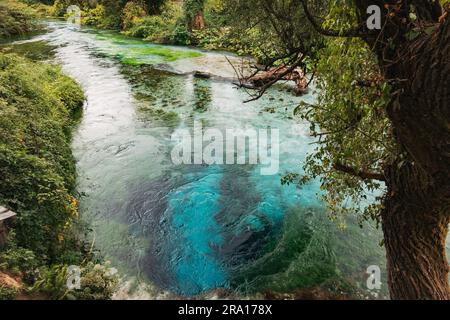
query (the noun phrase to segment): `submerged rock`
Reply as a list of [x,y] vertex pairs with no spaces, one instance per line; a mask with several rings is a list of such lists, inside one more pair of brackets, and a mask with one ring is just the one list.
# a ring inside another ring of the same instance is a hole
[[194,77],[204,79],[210,79],[212,76],[213,75],[207,72],[197,71],[194,72]]

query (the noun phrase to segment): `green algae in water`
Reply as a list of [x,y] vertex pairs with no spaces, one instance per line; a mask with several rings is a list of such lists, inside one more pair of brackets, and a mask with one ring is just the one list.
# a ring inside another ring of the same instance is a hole
[[149,55],[154,55],[162,57],[167,61],[175,61],[181,59],[201,57],[203,55],[199,52],[187,50],[174,50],[166,47],[160,46],[147,46],[145,47],[140,47],[130,48],[129,51],[133,54],[138,56]]
[[[126,52],[122,53],[120,59],[122,63],[132,65],[136,65],[151,64],[163,62],[173,62],[182,59],[186,59],[200,57],[202,54],[194,51],[188,51],[174,50],[164,47],[156,47],[142,47],[128,48]],[[159,61],[159,59],[154,59],[154,57],[160,58],[163,61]]]
[[122,63],[130,65],[140,65],[173,62],[182,59],[187,59],[201,57],[203,53],[189,49],[180,49],[166,46],[151,44],[144,41],[121,35],[103,33],[96,36],[96,38],[102,45],[99,49],[99,51],[119,59]]
[[144,106],[139,108],[140,115],[138,120],[145,122],[151,121],[154,122],[161,122],[165,125],[171,127],[175,127],[180,123],[180,119],[177,113],[171,111],[167,112],[161,109],[156,109],[148,106]]
[[136,58],[127,58],[122,57],[118,58],[120,59],[122,63],[129,65],[139,65],[142,63]]
[[35,41],[31,42],[27,42],[8,44],[0,45],[0,52],[5,53],[14,53],[25,57],[34,61],[42,61],[49,60],[54,58],[54,53],[55,47],[49,44],[45,41]]
[[194,92],[195,106],[195,110],[199,112],[203,112],[207,111],[212,102],[211,84],[210,81],[201,79],[194,79]]
[[320,284],[336,275],[335,259],[331,251],[327,250],[329,243],[327,238],[319,239],[320,235],[315,232],[315,227],[311,221],[311,216],[315,215],[315,211],[312,210],[300,215],[293,213],[287,216],[279,238],[269,243],[265,251],[266,253],[240,270],[234,281],[237,284],[250,284],[250,288],[248,287],[243,289],[256,292],[263,290],[284,291],[284,292],[298,288],[312,287]]
[[[236,272],[232,284],[238,291],[253,293],[269,291],[281,293],[292,293],[301,288],[309,288],[320,287],[332,291],[338,290],[345,287],[345,292],[360,297],[370,294],[365,286],[364,274],[369,265],[379,265],[382,269],[382,274],[386,274],[384,252],[376,240],[378,232],[371,225],[366,225],[363,231],[353,223],[348,225],[347,229],[340,229],[328,219],[323,209],[315,208],[295,209],[287,215],[282,229],[278,237],[270,242],[263,251],[266,252]],[[379,297],[388,297],[386,284],[379,293]]]
[[136,38],[129,37],[124,35],[102,30],[98,31],[96,29],[97,34],[93,33],[96,35],[96,39],[99,40],[104,41],[108,41],[115,44],[124,45],[136,44],[138,45],[143,43],[144,41],[141,40]]

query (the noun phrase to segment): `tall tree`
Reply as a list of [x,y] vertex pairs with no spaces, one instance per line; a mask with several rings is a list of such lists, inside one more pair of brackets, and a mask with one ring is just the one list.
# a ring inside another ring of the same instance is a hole
[[189,31],[196,30],[202,30],[205,26],[204,12],[205,0],[184,0],[183,5],[183,9],[188,29]]
[[[306,0],[261,0],[256,2],[229,0],[235,11],[240,7],[249,7],[251,12],[260,12],[255,25],[271,25],[285,49],[286,53],[272,60],[290,66],[287,70],[305,65],[308,60],[318,65],[314,69],[318,74],[317,85],[322,89],[318,105],[299,108],[299,114],[312,122],[312,129],[319,142],[316,153],[308,157],[306,168],[312,177],[320,177],[323,189],[327,191],[326,199],[334,212],[347,212],[347,200],[364,200],[367,189],[385,188],[383,195],[377,198],[378,202],[365,208],[364,214],[379,221],[382,227],[387,255],[388,282],[392,299],[450,299],[448,276],[449,267],[445,247],[450,217],[450,34],[449,3],[435,0],[360,0],[334,1]],[[380,9],[381,28],[373,30],[367,28],[368,8],[374,4]],[[326,47],[319,50],[315,38],[323,37]],[[316,52],[328,55],[320,59]],[[295,175],[291,175],[286,181],[294,181]],[[265,86],[255,98],[265,92]]]

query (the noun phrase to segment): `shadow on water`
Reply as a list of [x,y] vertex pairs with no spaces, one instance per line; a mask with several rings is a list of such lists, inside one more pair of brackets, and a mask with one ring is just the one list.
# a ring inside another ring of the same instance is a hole
[[193,81],[193,86],[194,100],[195,106],[194,111],[199,112],[203,112],[207,111],[210,106],[212,101],[211,90],[211,82],[207,80],[203,79],[194,78]]
[[33,42],[26,41],[22,42],[16,43],[14,45],[4,44],[0,44],[0,52],[5,53],[14,53],[25,57],[35,61],[44,61],[54,59],[55,53],[55,46],[50,45],[45,41],[35,41]]
[[[364,229],[357,228],[355,220],[351,219],[344,230],[338,228],[336,224],[330,221],[322,208],[317,207],[292,208],[287,214],[279,233],[268,242],[258,258],[243,264],[232,280],[232,285],[247,293],[270,292],[282,294],[287,292],[298,293],[303,289],[318,288],[324,293],[364,299],[368,297],[374,298],[367,289],[366,284],[367,275],[365,271],[368,266],[377,265],[381,267],[382,275],[386,274],[384,254],[377,239],[378,232],[369,224],[365,224]],[[377,292],[377,298],[388,298],[387,286],[383,285],[381,291]]]

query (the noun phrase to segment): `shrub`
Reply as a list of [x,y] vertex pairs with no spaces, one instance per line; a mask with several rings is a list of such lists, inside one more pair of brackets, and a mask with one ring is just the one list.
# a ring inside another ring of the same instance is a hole
[[0,253],[0,270],[8,271],[13,273],[18,274],[32,270],[38,267],[39,261],[31,250],[26,249],[22,248],[12,248]]
[[70,231],[70,225],[77,219],[77,204],[72,194],[75,183],[75,165],[70,146],[70,132],[74,123],[73,116],[81,109],[84,99],[82,91],[74,81],[62,74],[58,67],[35,63],[15,55],[0,54],[0,202],[18,213],[16,232],[17,246],[28,249],[50,261],[55,259],[64,249],[73,236]]
[[55,0],[52,7],[50,8],[49,13],[52,16],[59,17],[63,17],[65,13],[67,8],[70,4],[69,1],[65,0]]
[[226,20],[227,16],[225,12],[224,11],[224,7],[223,0],[207,0],[205,3],[204,11],[205,15],[205,18],[208,23],[208,25],[210,25],[218,27],[222,27],[226,25]]
[[55,265],[51,267],[42,269],[39,277],[32,289],[33,292],[40,292],[48,294],[51,298],[56,299],[81,300],[106,300],[111,298],[117,287],[119,281],[117,275],[109,268],[109,264],[97,264],[89,262],[80,268],[80,288],[68,289],[67,282],[70,276],[67,265]]
[[128,34],[132,36],[137,37],[143,38],[153,42],[164,43],[166,40],[170,34],[166,23],[164,19],[160,16],[148,16],[138,21],[139,22],[130,29]]
[[162,6],[160,15],[152,15],[134,19],[125,34],[136,37],[143,38],[150,41],[160,43],[169,43],[173,37],[174,30],[176,29],[177,21],[181,19],[182,14],[179,6],[169,1]]
[[146,15],[146,11],[144,6],[138,2],[130,1],[125,6],[122,13],[122,28],[123,30],[127,30],[134,26],[136,24]]
[[5,300],[11,300],[15,298],[18,292],[17,289],[4,286],[1,283],[0,286],[0,301]]
[[32,9],[26,5],[21,3],[8,1],[0,4],[0,38],[5,38],[18,35],[23,35],[33,30],[35,26],[34,19],[36,16],[36,12]]
[[170,42],[177,45],[190,45],[191,43],[191,36],[185,24],[178,24],[174,29],[171,35],[170,36]]
[[104,6],[98,4],[95,8],[89,9],[82,11],[82,16],[81,20],[82,24],[93,26],[101,26],[105,21],[105,16],[106,14]]

